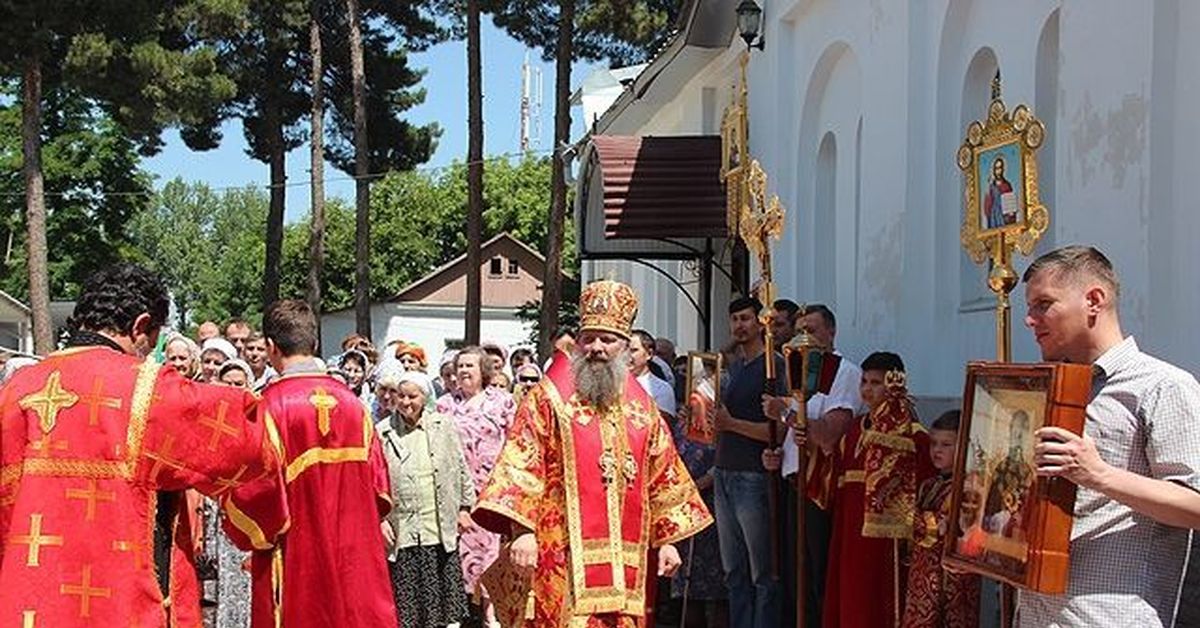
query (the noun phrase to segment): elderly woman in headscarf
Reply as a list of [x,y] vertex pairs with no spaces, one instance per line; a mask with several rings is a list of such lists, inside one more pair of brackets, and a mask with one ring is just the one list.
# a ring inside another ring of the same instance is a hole
[[[393,508],[381,525],[387,547],[389,564],[397,607],[403,628],[431,628],[464,621],[469,613],[458,551],[458,536],[472,524],[468,514],[475,501],[476,493],[453,419],[434,410],[432,381],[424,373],[407,371],[395,376],[395,411],[377,425],[391,483]],[[393,384],[390,377],[384,384]]]
[[417,371],[425,373],[428,367],[428,361],[425,352],[419,345],[411,343],[400,343],[395,350],[395,357],[399,361],[406,371]]
[[371,365],[369,358],[364,352],[352,348],[341,355],[337,365],[339,370],[345,375],[347,385],[356,396],[370,407],[374,404],[374,399],[367,382]]
[[186,336],[177,332],[172,332],[163,345],[165,363],[176,370],[186,379],[193,379],[200,371],[200,347],[192,340]]
[[371,407],[373,419],[381,425],[389,419],[396,409],[396,404],[399,398],[399,388],[401,377],[406,371],[395,359],[382,361],[373,372],[371,378],[374,382],[375,400]]

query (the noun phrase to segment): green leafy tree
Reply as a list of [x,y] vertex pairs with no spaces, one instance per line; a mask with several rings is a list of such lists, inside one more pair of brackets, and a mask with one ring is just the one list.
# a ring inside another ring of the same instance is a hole
[[241,0],[182,0],[175,2],[144,2],[57,0],[11,0],[0,4],[0,76],[12,79],[20,77],[22,114],[22,166],[25,192],[26,256],[35,351],[48,352],[54,344],[49,315],[50,279],[48,260],[44,157],[46,104],[61,90],[69,90],[106,113],[125,137],[131,140],[144,155],[160,149],[162,129],[179,125],[184,141],[194,148],[212,148],[219,136],[216,126],[222,107],[235,95],[235,83],[219,71],[218,50],[212,43],[242,22],[245,6]]
[[257,318],[261,312],[259,293],[264,264],[265,234],[264,228],[269,208],[268,196],[259,190],[249,188],[217,192],[203,184],[188,184],[177,178],[166,184],[150,205],[133,217],[129,226],[134,256],[163,276],[171,292],[180,328],[188,328],[200,320],[224,320],[234,317]]
[[[149,203],[152,192],[150,176],[141,169],[137,146],[106,113],[70,89],[60,88],[46,94],[42,158],[48,214],[46,227],[47,239],[56,245],[48,251],[48,275],[50,295],[62,299],[74,297],[87,275],[122,258],[128,243],[126,226],[129,219]],[[0,243],[4,245],[4,263],[0,270],[0,289],[24,301],[29,295],[21,134],[21,104],[14,99],[17,92],[16,81],[0,83],[0,122]]]

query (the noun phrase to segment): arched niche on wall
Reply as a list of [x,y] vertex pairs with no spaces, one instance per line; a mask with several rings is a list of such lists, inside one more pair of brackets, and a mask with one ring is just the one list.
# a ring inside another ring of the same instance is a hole
[[842,40],[829,43],[820,55],[808,80],[801,112],[797,167],[795,179],[796,219],[788,223],[800,251],[791,252],[787,263],[794,264],[801,294],[791,295],[800,300],[819,298],[833,307],[838,304],[839,286],[846,288],[844,298],[850,301],[855,280],[854,259],[857,239],[858,169],[860,140],[857,135],[862,115],[862,73],[858,59],[850,45]]

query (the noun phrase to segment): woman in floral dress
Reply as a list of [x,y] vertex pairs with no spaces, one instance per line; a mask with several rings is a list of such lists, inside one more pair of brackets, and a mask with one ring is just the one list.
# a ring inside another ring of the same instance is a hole
[[[491,386],[493,367],[485,352],[479,347],[467,347],[458,353],[455,359],[457,390],[438,399],[437,412],[454,418],[469,470],[477,492],[482,490],[494,466],[504,444],[506,435],[515,413],[515,406],[511,394]],[[478,618],[490,623],[494,620],[486,592],[479,583],[481,575],[497,558],[500,544],[498,536],[473,525],[460,538],[459,549],[467,592],[478,606]]]

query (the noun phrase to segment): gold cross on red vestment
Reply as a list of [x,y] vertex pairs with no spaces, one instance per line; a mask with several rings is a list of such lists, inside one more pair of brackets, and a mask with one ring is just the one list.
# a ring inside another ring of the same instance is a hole
[[156,481],[159,474],[164,466],[178,470],[184,469],[182,462],[171,458],[171,452],[174,442],[174,435],[167,434],[164,438],[159,452],[146,452],[146,457],[154,461],[150,474],[151,481]]
[[19,405],[22,409],[31,410],[39,416],[39,422],[43,433],[48,433],[54,428],[58,414],[64,409],[74,406],[79,400],[79,396],[63,388],[60,386],[61,375],[59,371],[54,371],[49,375],[43,388],[39,392],[26,396],[19,401]]
[[92,587],[91,576],[92,565],[83,565],[81,583],[72,585],[63,583],[60,587],[60,595],[80,595],[80,618],[90,618],[91,598],[96,597],[107,599],[111,597],[111,589],[104,587]]
[[242,465],[231,478],[218,478],[215,482],[220,488],[212,494],[214,497],[218,496],[233,489],[242,484],[242,477],[248,469],[247,465]]
[[63,535],[42,535],[42,523],[43,515],[39,513],[34,513],[30,515],[31,520],[29,533],[25,535],[19,535],[12,537],[11,543],[27,545],[28,551],[26,565],[30,567],[40,567],[40,549],[44,546],[62,546],[64,541]]
[[43,435],[39,440],[29,444],[40,457],[46,458],[50,456],[51,450],[64,451],[68,449],[68,442],[65,440],[54,440],[49,433]]
[[68,499],[82,499],[86,501],[85,521],[94,521],[95,515],[96,505],[98,501],[115,502],[115,493],[112,491],[104,491],[98,490],[96,479],[88,479],[89,484],[87,489],[70,488],[66,489],[65,496]]
[[127,552],[131,552],[134,562],[134,566],[136,570],[141,570],[147,565],[144,555],[145,545],[135,540],[131,541],[118,540],[112,542],[112,548],[114,551]]
[[99,411],[102,406],[116,410],[120,410],[122,406],[122,399],[118,397],[107,397],[102,395],[104,383],[102,379],[98,377],[93,380],[92,387],[90,393],[79,398],[89,407],[89,418],[88,422],[89,426],[98,426]]
[[228,403],[222,400],[218,406],[215,418],[205,416],[200,419],[199,424],[213,429],[207,448],[211,451],[215,451],[222,435],[234,436],[235,437],[240,434],[240,429],[237,425],[225,423],[228,407]]
[[337,399],[329,394],[322,387],[317,387],[314,392],[309,398],[309,402],[316,408],[318,415],[318,428],[322,436],[328,434],[330,427],[330,411],[338,405]]

